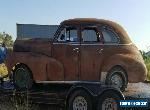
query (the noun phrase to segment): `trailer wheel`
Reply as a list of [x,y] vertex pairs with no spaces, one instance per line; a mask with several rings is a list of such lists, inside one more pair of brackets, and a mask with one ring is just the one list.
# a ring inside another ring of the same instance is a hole
[[118,94],[113,91],[107,91],[105,92],[99,97],[98,104],[98,109],[96,110],[122,110],[122,108],[120,108],[119,104],[119,100],[121,100],[123,99],[118,96],[120,95],[116,95]]
[[75,91],[69,98],[68,105],[67,109],[68,107],[68,110],[92,110],[92,102],[91,97],[88,93],[83,90],[77,90],[79,91]]
[[111,85],[121,90],[121,91],[125,91],[125,87],[126,88],[128,83],[127,76],[125,72],[122,68],[118,67],[115,67],[109,71],[107,76],[106,79],[105,83],[108,85]]
[[20,90],[24,90],[29,89],[32,87],[33,83],[33,78],[30,70],[24,65],[18,65],[14,68],[16,69],[13,71],[13,81],[16,89]]

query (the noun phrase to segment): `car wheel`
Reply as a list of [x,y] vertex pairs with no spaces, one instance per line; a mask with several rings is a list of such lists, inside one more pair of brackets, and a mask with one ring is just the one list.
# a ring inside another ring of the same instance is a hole
[[121,91],[125,91],[125,87],[126,88],[128,83],[127,76],[125,72],[122,68],[118,67],[116,67],[114,68],[109,71],[107,76],[106,77],[106,82],[104,82],[108,85],[111,85],[121,90]]
[[68,110],[92,110],[92,103],[90,95],[86,92],[82,90],[77,90],[79,91],[75,91],[69,98],[68,105],[67,109],[68,107]]
[[13,71],[13,81],[16,89],[22,90],[26,89],[30,89],[31,88],[33,84],[33,80],[31,72],[25,65],[18,65],[14,68],[16,69]]
[[122,110],[122,108],[120,108],[119,104],[119,100],[121,100],[123,99],[118,96],[120,95],[116,95],[118,94],[113,91],[107,91],[105,92],[99,97],[98,104],[98,109],[96,110]]

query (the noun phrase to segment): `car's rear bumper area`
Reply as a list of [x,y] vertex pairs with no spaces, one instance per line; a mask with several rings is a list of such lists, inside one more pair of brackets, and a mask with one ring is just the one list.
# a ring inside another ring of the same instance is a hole
[[146,65],[142,62],[134,62],[130,65],[128,65],[128,72],[127,70],[128,76],[128,81],[131,83],[144,82],[146,80],[147,74],[147,70]]

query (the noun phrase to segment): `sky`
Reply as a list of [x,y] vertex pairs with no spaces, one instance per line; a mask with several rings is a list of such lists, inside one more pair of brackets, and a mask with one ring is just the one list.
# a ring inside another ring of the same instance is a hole
[[16,23],[27,24],[41,24],[45,25],[58,24],[62,21],[67,19],[74,18],[95,18],[111,20],[116,22],[123,26],[129,35],[132,41],[136,44],[139,49],[147,51],[150,50],[150,0],[0,0],[0,32],[4,31],[12,35],[14,40],[15,40],[16,36]]

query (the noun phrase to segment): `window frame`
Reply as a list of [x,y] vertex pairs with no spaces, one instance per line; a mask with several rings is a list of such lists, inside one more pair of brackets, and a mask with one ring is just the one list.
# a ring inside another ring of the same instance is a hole
[[[79,43],[80,41],[79,31],[79,27],[77,26],[60,26],[56,32],[54,36],[55,36],[53,40],[53,42],[62,43]],[[58,41],[58,39],[62,31],[66,28],[69,28],[67,27],[74,28],[75,28],[77,32],[77,35],[78,41],[66,41],[68,40],[64,41]]]
[[[103,43],[103,37],[101,32],[99,31],[98,26],[85,26],[81,27],[81,43],[95,43],[99,44]],[[83,37],[82,34],[83,36],[82,32],[85,30],[87,30],[85,29],[93,30],[97,33],[96,34],[98,33],[100,36],[99,38],[97,35],[97,40],[99,41],[83,41]]]
[[[101,31],[103,38],[103,44],[120,44],[120,37],[119,36],[112,27],[105,25],[107,26],[99,26],[99,30]],[[102,31],[105,30],[107,33],[109,31],[110,32],[116,37],[117,41],[115,42],[105,42],[105,38],[104,37],[106,36],[104,36]]]

